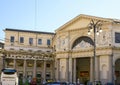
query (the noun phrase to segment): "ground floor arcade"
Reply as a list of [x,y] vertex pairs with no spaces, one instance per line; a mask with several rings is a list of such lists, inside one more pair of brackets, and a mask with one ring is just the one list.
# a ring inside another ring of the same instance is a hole
[[102,52],[101,55],[99,55],[97,53],[95,66],[96,70],[94,72],[93,67],[93,59],[92,54],[91,52],[87,53],[89,54],[89,57],[86,52],[84,55],[84,52],[82,52],[83,54],[80,53],[76,54],[71,53],[71,57],[66,57],[62,55],[63,57],[64,58],[59,57],[54,60],[54,59],[49,56],[49,61],[46,56],[46,59],[41,59],[41,58],[37,56],[35,57],[37,58],[26,55],[28,56],[19,56],[15,54],[7,55],[2,59],[3,61],[1,65],[4,63],[4,66],[9,68],[13,68],[17,69],[18,73],[18,76],[23,79],[24,77],[27,78],[31,77],[34,78],[38,78],[43,81],[46,80],[52,79],[58,81],[62,81],[73,82],[78,83],[76,82],[85,83],[86,81],[90,81],[93,82],[93,77],[95,72],[97,82],[98,81],[101,81],[102,83],[113,82],[115,85],[120,84],[120,58],[119,54],[115,55],[102,55]]
[[31,53],[26,53],[12,52],[6,51],[8,52],[5,52],[1,59],[3,61],[1,62],[2,68],[14,68],[16,69],[18,74],[19,80],[22,80],[23,82],[23,78],[25,80],[30,80],[28,79],[33,80],[31,79],[36,78],[39,82],[43,83],[42,82],[50,81],[48,80],[53,80],[55,79],[54,70],[54,59],[52,54],[51,53],[47,53],[47,55],[44,53],[40,54],[42,53],[35,54],[37,55],[34,54],[34,55]]
[[94,81],[93,76],[95,76],[96,80],[97,81],[101,81],[102,84],[109,83],[107,82],[114,83],[114,85],[119,85],[120,83],[120,60],[119,58],[115,60],[115,56],[109,55],[105,55],[103,56],[97,56],[95,66],[95,70],[94,72],[93,65],[93,57],[83,57],[71,58],[71,59],[69,58],[57,59],[58,63],[59,64],[57,64],[59,68],[57,68],[57,73],[56,71],[57,76],[56,78],[61,81],[65,81],[77,83],[78,82],[82,83],[86,83],[88,81],[92,82]]

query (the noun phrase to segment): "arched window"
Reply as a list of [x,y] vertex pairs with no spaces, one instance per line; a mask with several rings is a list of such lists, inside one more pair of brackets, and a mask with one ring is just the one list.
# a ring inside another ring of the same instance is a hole
[[80,37],[74,41],[73,46],[72,44],[72,49],[79,47],[77,48],[83,48],[90,47],[94,45],[94,43],[92,39],[86,36],[81,36],[83,37]]

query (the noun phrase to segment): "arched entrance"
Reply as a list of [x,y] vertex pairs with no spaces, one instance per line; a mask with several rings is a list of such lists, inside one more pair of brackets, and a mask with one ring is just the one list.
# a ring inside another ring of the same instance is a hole
[[115,84],[118,85],[120,84],[120,59],[117,59],[115,63]]
[[76,75],[77,80],[78,80],[78,78],[80,83],[84,83],[85,84],[89,79],[90,81],[90,58],[88,57],[84,58],[78,58],[76,61],[76,72],[77,70]]
[[[90,61],[91,63],[91,58],[90,57],[92,56],[87,57],[89,56],[77,56],[76,61],[76,81],[78,82],[79,80],[79,82],[84,84],[88,81],[90,80],[90,75],[91,71],[90,73],[91,69],[90,71],[91,67],[90,69],[91,65]],[[83,50],[82,54],[83,52],[84,54],[84,49],[86,53],[87,53],[85,49],[92,48],[94,44],[93,40],[87,36],[83,36],[78,38],[73,42],[72,49],[74,52],[81,50]]]

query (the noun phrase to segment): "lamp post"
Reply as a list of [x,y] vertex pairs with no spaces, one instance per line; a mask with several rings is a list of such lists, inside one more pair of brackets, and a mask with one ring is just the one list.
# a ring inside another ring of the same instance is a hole
[[93,61],[93,85],[95,85],[95,82],[97,78],[97,74],[96,76],[97,72],[96,63],[96,35],[99,35],[100,32],[102,32],[101,25],[102,27],[102,24],[100,20],[97,21],[91,20],[88,27],[88,34],[89,36],[92,32],[93,33],[94,43],[94,50],[93,54],[94,52]]

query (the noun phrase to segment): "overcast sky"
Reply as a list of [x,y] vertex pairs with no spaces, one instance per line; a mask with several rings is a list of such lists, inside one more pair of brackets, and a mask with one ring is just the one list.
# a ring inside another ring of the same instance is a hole
[[29,30],[40,31],[51,32],[55,32],[55,30],[73,18],[79,15],[80,14],[85,14],[90,15],[107,18],[113,18],[120,19],[120,0],[0,0],[0,40],[4,40],[5,37],[4,32],[3,30],[6,28],[18,29]]

